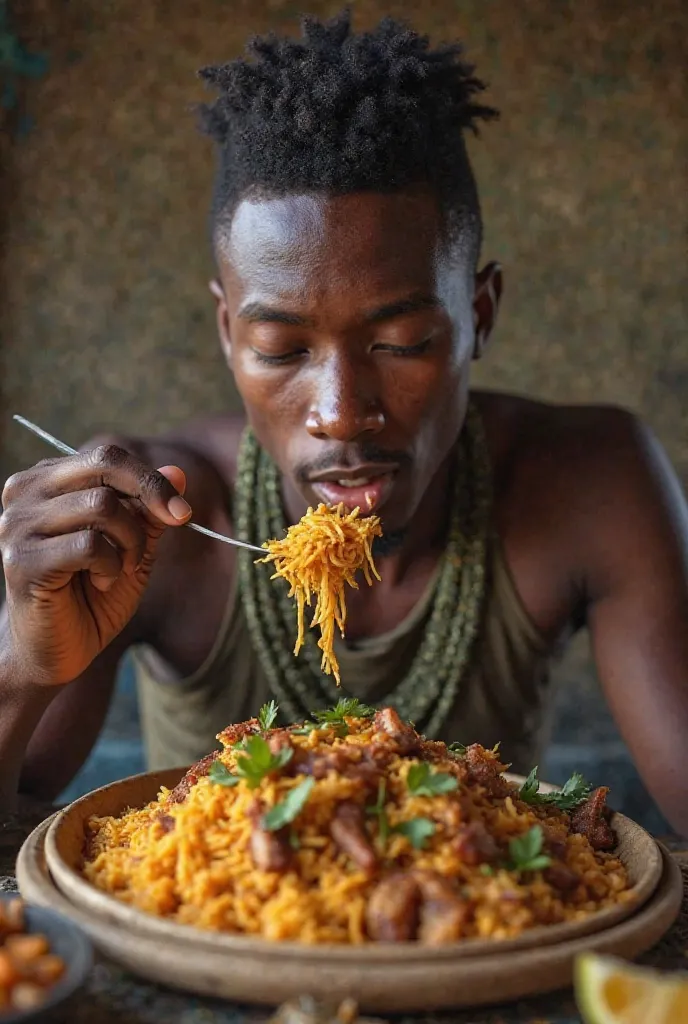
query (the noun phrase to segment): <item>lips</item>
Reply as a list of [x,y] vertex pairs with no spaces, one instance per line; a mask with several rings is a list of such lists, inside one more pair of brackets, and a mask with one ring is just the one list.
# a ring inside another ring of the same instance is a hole
[[334,479],[323,479],[311,482],[311,486],[318,499],[328,505],[337,505],[341,503],[351,511],[358,506],[363,514],[372,513],[382,505],[393,488],[396,470],[379,473],[353,476],[341,476]]

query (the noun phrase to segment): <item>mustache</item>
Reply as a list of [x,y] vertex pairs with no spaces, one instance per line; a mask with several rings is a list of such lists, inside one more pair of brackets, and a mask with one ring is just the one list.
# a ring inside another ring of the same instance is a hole
[[351,469],[365,463],[388,464],[400,467],[411,464],[412,460],[406,451],[384,449],[370,442],[363,442],[353,446],[349,445],[338,449],[333,449],[310,461],[299,464],[295,470],[296,479],[302,483],[307,483],[312,476],[334,469]]

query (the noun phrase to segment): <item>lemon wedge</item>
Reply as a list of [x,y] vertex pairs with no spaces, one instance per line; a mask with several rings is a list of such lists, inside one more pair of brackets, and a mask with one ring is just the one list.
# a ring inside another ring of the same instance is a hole
[[574,970],[574,987],[578,1006],[587,1024],[688,1024],[688,975],[676,974],[664,974],[651,969],[638,967],[612,957],[583,954],[577,958]]

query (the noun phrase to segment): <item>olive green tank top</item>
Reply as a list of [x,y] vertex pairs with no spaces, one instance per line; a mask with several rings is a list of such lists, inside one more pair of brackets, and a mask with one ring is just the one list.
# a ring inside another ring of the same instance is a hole
[[[538,760],[548,732],[549,646],[530,621],[517,593],[498,540],[492,540],[488,558],[488,584],[482,626],[473,647],[470,665],[461,683],[456,700],[438,738],[448,741],[479,742],[489,748],[499,741],[504,760],[512,763],[512,770],[526,774]],[[249,634],[236,581],[231,588],[222,625],[211,651],[197,671],[185,679],[175,679],[153,651],[139,646],[134,653],[143,732],[150,769],[191,764],[217,746],[215,737],[226,725],[251,718],[272,695]],[[343,692],[371,703],[384,703],[385,697],[405,674],[420,645],[431,609],[435,583],[433,578],[416,606],[398,626],[382,635],[349,643],[337,637],[335,649],[340,666]]]

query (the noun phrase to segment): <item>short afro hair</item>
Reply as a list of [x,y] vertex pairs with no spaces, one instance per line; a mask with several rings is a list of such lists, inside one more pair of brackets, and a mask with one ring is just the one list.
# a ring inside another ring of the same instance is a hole
[[304,16],[301,39],[268,36],[254,38],[247,44],[247,58],[200,70],[200,77],[220,94],[214,102],[200,108],[202,130],[216,141],[219,158],[214,192],[212,221],[214,236],[229,223],[238,201],[249,195],[279,195],[320,192],[340,195],[358,192],[391,192],[415,186],[427,186],[437,195],[452,234],[458,229],[473,264],[478,258],[481,239],[481,217],[476,185],[463,138],[466,131],[477,133],[478,121],[495,119],[498,112],[475,101],[485,87],[462,57],[461,45],[446,45],[431,50],[428,38],[387,17],[371,32],[353,33],[348,10],[327,22]]

